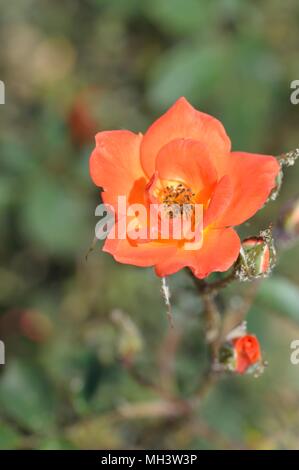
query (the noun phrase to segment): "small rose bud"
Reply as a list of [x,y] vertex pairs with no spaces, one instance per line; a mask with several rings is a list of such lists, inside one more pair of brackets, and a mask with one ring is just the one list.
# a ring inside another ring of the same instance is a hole
[[270,248],[268,244],[264,240],[262,237],[253,237],[246,239],[242,242],[242,246],[247,256],[247,259],[251,260],[253,263],[250,269],[252,269],[252,273],[255,277],[255,275],[263,274],[267,272],[270,266]]
[[247,238],[243,240],[239,258],[237,262],[236,275],[242,280],[246,280],[268,275],[273,267],[275,260],[275,251],[270,230],[261,232],[260,236]]
[[221,346],[219,354],[219,363],[223,368],[225,370],[240,374],[252,373],[256,376],[262,373],[264,366],[259,343],[256,337],[250,334],[246,334],[226,342]]
[[233,341],[233,345],[235,353],[236,361],[236,367],[235,372],[242,374],[252,372],[255,370],[255,367],[261,364],[262,357],[258,340],[254,335],[247,334]]

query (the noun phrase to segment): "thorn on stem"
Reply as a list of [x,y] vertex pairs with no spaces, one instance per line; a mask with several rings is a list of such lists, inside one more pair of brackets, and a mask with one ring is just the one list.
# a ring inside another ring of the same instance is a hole
[[93,240],[93,241],[90,246],[85,256],[85,258],[86,262],[87,262],[89,254],[93,251],[95,247],[98,240],[96,236]]

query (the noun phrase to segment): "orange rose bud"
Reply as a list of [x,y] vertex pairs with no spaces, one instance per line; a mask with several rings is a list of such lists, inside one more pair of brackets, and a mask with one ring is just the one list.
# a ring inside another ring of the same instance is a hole
[[241,374],[248,373],[253,373],[256,378],[264,371],[265,364],[262,359],[259,342],[255,336],[246,333],[239,336],[234,336],[226,341],[221,347],[219,353],[219,367],[223,370]]
[[233,345],[235,353],[235,357],[236,361],[235,370],[238,373],[243,374],[250,371],[251,368],[260,364],[262,359],[259,342],[255,336],[251,335],[245,335],[241,337],[234,340]]

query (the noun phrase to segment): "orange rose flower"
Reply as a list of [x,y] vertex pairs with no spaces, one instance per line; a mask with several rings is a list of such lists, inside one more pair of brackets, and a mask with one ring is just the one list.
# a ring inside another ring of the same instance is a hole
[[232,227],[242,223],[254,215],[264,204],[275,185],[275,179],[279,172],[280,167],[276,159],[270,156],[240,152],[231,152],[231,143],[221,123],[215,118],[194,109],[185,98],[180,98],[166,113],[152,124],[144,135],[124,130],[99,132],[96,136],[96,146],[91,155],[90,162],[90,175],[95,184],[103,188],[102,201],[113,206],[117,214],[117,224],[123,214],[117,213],[117,196],[126,196],[129,204],[138,203],[146,205],[153,201],[166,205],[170,201],[180,206],[186,203],[201,204],[203,208],[203,244],[198,250],[187,250],[184,240],[164,239],[133,240],[128,236],[124,239],[106,239],[103,250],[111,254],[118,262],[141,266],[154,266],[157,276],[168,276],[187,266],[199,278],[203,278],[216,271],[221,272],[228,270],[237,259],[240,249],[240,238]]
[[261,361],[261,355],[260,346],[258,341],[256,337],[252,335],[246,335],[239,338],[234,342],[234,346],[236,357],[236,372],[242,374],[246,372],[249,367],[256,364]]

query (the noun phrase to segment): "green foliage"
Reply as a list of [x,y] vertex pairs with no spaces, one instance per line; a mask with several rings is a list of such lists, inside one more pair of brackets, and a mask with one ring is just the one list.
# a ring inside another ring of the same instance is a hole
[[[160,292],[160,283],[151,270],[118,264],[97,245],[86,263],[85,255],[94,237],[95,209],[100,200],[99,190],[92,185],[88,171],[88,158],[94,143],[94,133],[105,129],[124,128],[144,132],[148,124],[183,94],[198,108],[221,119],[232,140],[234,149],[276,154],[298,147],[298,112],[289,101],[290,81],[298,77],[298,1],[206,0],[87,0],[83,2],[2,2],[0,8],[1,40],[5,46],[0,49],[1,78],[7,85],[6,105],[0,107],[1,130],[0,145],[0,338],[6,345],[6,365],[0,367],[0,449],[165,448],[298,448],[298,369],[289,362],[289,343],[298,337],[299,301],[298,246],[281,258],[273,277],[263,282],[248,316],[249,329],[261,339],[263,353],[270,365],[259,380],[248,377],[230,377],[213,390],[192,420],[162,418],[159,392],[145,384],[149,378],[185,397],[190,397],[200,382],[206,366],[207,358],[201,314],[202,305],[184,271],[170,278],[175,329],[169,334],[166,312]],[[299,165],[286,172],[280,199],[269,205],[240,230],[244,236],[257,234],[276,218],[279,206],[298,190]],[[239,306],[247,285],[234,284],[219,300],[220,306],[226,299],[231,312]],[[83,134],[82,115],[71,114],[79,101],[91,120]],[[129,369],[132,364],[143,380],[138,380]]]
[[32,182],[23,201],[22,222],[22,228],[26,237],[36,243],[47,252],[55,253],[61,256],[74,253],[78,250],[78,246],[83,246],[88,240],[87,220],[91,211],[87,200],[72,188],[65,187],[53,178],[46,178],[41,174],[39,178]]
[[199,48],[197,43],[191,45],[187,43],[185,44],[180,44],[166,53],[162,55],[158,62],[154,64],[151,73],[151,79],[148,99],[151,104],[162,110],[167,108],[175,101],[178,96],[184,96],[191,101],[207,100],[212,96],[215,91],[225,65],[227,49],[222,44],[210,45]]
[[2,413],[18,423],[26,429],[42,433],[45,431],[44,427],[47,422],[48,433],[53,427],[55,416],[53,406],[53,398],[51,395],[51,387],[47,380],[39,369],[35,369],[33,366],[21,361],[15,362],[11,361],[9,368],[4,373],[0,385],[0,401]]
[[148,18],[152,21],[167,34],[180,35],[178,36],[190,35],[190,33],[197,33],[203,29],[205,22],[211,20],[211,13],[214,9],[212,3],[205,0],[145,0],[145,12]]
[[260,287],[257,298],[258,305],[259,304],[270,311],[275,312],[299,323],[299,287],[284,278],[274,277],[264,281]]
[[13,428],[6,424],[2,422],[0,422],[0,449],[3,450],[9,450],[17,448],[20,442],[20,438],[18,434]]

